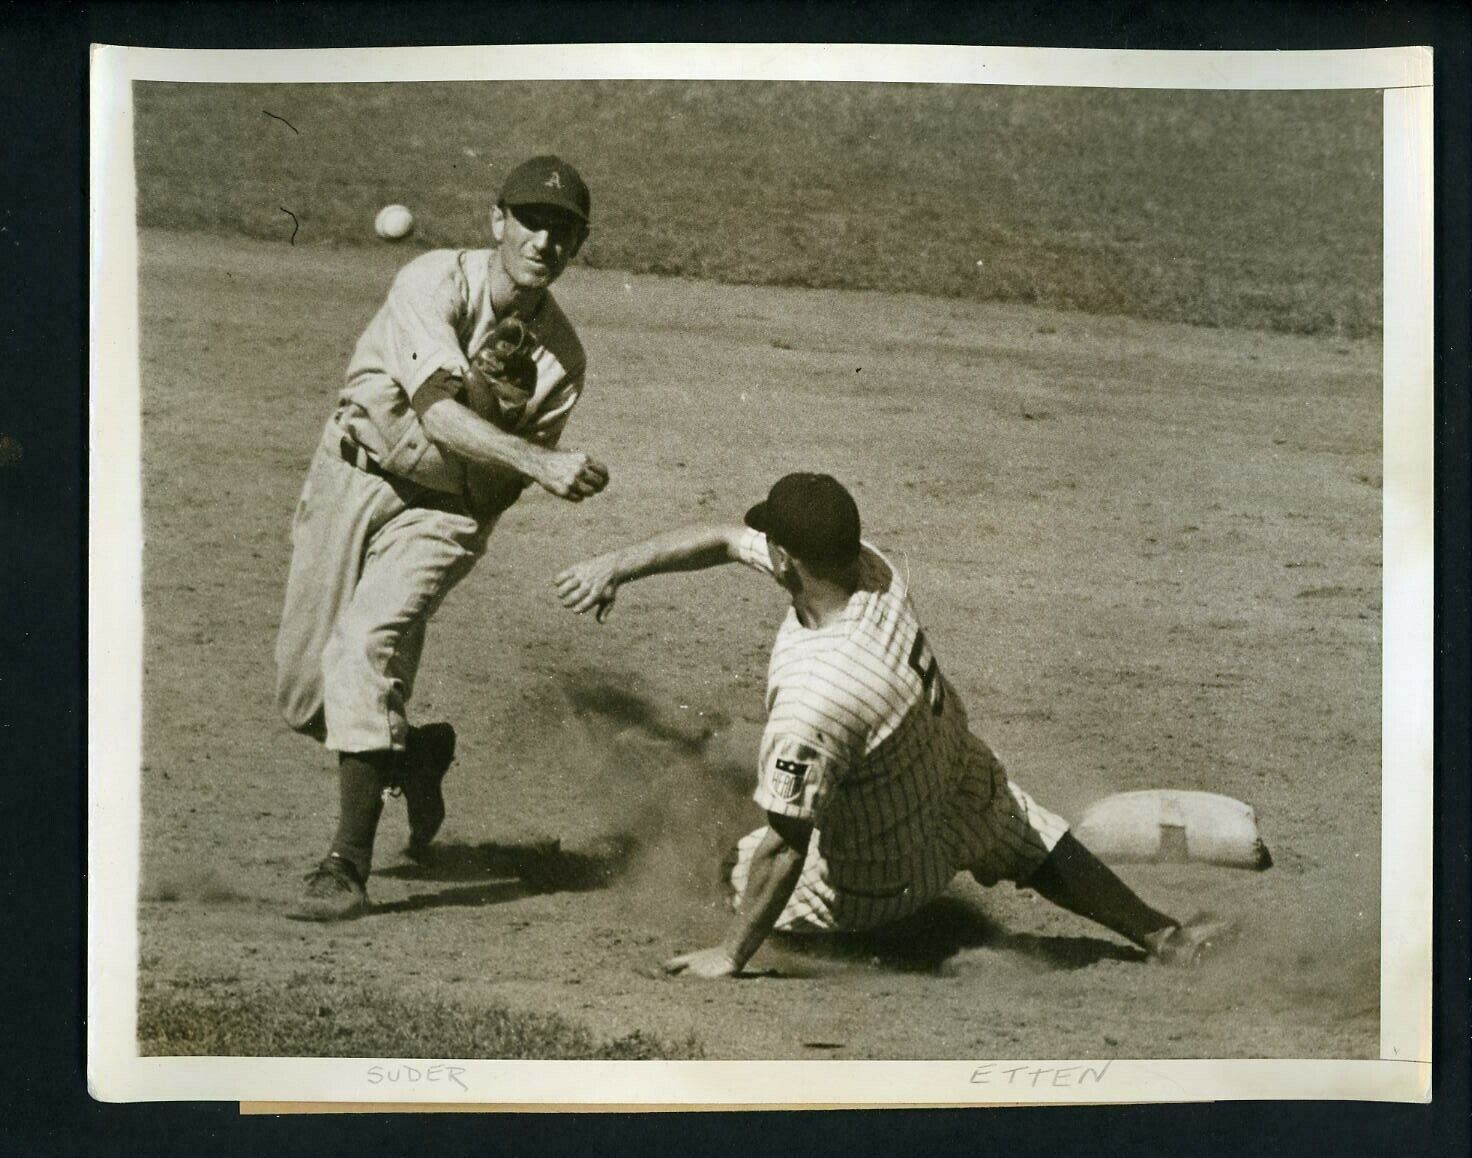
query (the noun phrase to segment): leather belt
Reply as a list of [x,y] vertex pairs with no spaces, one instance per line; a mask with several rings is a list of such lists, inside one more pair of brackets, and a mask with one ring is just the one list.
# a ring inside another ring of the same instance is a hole
[[340,453],[346,463],[369,474],[388,480],[396,480],[398,477],[385,470],[366,450],[345,435],[340,442]]
[[428,488],[388,471],[361,446],[344,435],[339,444],[341,456],[347,464],[385,481],[391,486],[407,506],[427,508],[455,514],[469,515],[469,509],[463,496]]

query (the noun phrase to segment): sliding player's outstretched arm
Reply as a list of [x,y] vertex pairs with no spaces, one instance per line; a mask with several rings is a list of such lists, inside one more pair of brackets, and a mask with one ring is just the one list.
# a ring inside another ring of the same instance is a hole
[[664,963],[665,972],[707,979],[736,976],[772,932],[800,880],[813,828],[811,823],[774,813],[768,813],[769,828],[753,855],[740,914],[734,919],[724,940],[717,946],[676,956]]
[[576,563],[562,571],[554,580],[559,598],[568,609],[580,614],[596,609],[597,619],[602,623],[611,609],[618,589],[624,583],[656,574],[703,569],[739,560],[738,545],[745,529],[739,526],[698,525],[679,529]]

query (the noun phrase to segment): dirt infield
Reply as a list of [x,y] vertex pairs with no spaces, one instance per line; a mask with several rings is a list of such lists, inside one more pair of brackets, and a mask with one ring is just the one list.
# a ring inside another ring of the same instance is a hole
[[[398,856],[406,831],[401,805],[386,810],[370,917],[343,927],[299,926],[280,915],[330,835],[337,799],[326,756],[274,718],[271,658],[297,491],[352,345],[405,252],[146,231],[141,252],[145,506],[145,690],[142,975],[156,990],[208,980],[245,989],[351,979],[443,1002],[563,1013],[608,1038],[640,1031],[699,1042],[709,1058],[1371,1057],[1378,1034],[1380,344],[1220,330],[907,295],[732,286],[574,268],[558,292],[588,345],[592,377],[565,441],[611,464],[607,495],[576,507],[532,491],[499,527],[487,557],[435,619],[414,707],[417,720],[451,718],[462,733],[440,866],[421,871]],[[1124,944],[1014,888],[959,891],[898,938],[765,948],[752,964],[775,975],[708,987],[650,972],[671,951],[704,943],[722,926],[715,865],[727,842],[760,819],[746,799],[768,647],[784,606],[781,591],[738,569],[635,585],[604,627],[559,610],[549,580],[567,561],[678,521],[736,519],[779,473],[800,467],[831,471],[855,489],[868,537],[901,559],[947,675],[1018,782],[1069,817],[1106,792],[1158,786],[1220,791],[1255,804],[1277,866],[1263,874],[1158,865],[1124,872],[1148,899],[1184,915],[1206,906],[1243,916],[1250,933],[1232,958],[1196,977],[1143,967]]]

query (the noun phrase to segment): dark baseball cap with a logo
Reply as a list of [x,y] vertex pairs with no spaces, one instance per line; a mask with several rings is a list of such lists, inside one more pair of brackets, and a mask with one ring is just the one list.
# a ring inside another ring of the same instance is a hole
[[542,155],[531,158],[514,168],[504,180],[498,198],[500,203],[513,207],[520,205],[545,205],[560,208],[572,214],[585,223],[590,220],[591,200],[586,183],[575,168],[556,155]]
[[857,505],[848,491],[833,477],[825,474],[795,473],[784,476],[773,485],[766,500],[752,507],[745,515],[745,523],[801,559],[821,563],[844,563],[856,557],[860,549],[860,519]]

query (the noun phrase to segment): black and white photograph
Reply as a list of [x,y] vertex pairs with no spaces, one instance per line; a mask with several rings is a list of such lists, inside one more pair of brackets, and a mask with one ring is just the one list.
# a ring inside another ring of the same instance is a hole
[[[847,48],[846,53],[638,48],[583,45],[530,72],[499,71],[496,51],[409,49],[395,55],[99,52],[94,88],[93,656],[91,1068],[98,1098],[670,1104],[1087,1102],[1289,1096],[1421,1100],[1429,1086],[1430,330],[1416,318],[1431,258],[1411,245],[1428,213],[1429,57],[1411,48],[1249,65],[1226,54],[1156,54]],[[685,1063],[806,1063],[796,1087],[776,1068]]]

